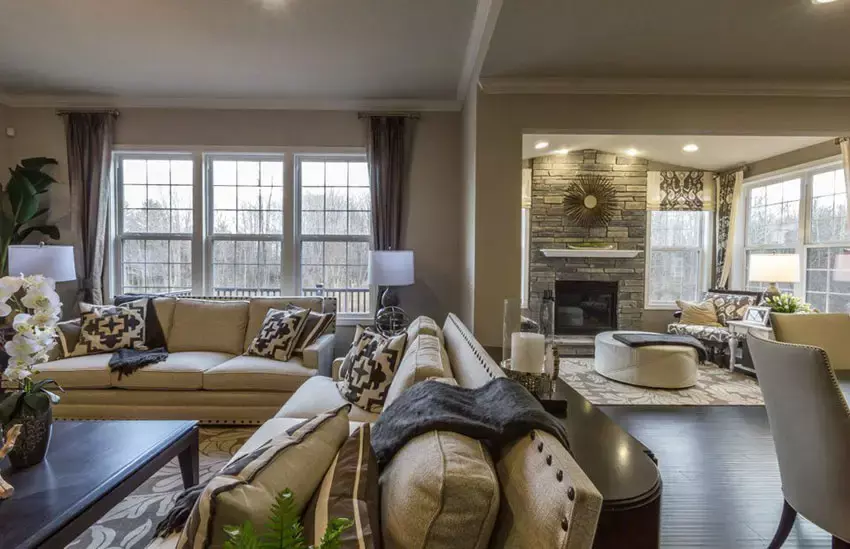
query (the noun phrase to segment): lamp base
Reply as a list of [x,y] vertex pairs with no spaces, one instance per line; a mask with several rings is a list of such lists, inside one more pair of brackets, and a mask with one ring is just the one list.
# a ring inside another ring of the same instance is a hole
[[775,282],[771,282],[764,293],[764,299],[776,297],[780,296],[781,292],[778,288]]
[[382,295],[380,303],[382,307],[398,307],[400,303],[398,295],[393,291],[392,287],[386,287]]

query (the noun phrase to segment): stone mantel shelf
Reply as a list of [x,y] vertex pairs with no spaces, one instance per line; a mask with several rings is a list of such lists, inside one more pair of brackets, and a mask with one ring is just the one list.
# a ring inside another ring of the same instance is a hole
[[547,258],[635,258],[640,252],[640,250],[599,249],[541,249],[541,251]]

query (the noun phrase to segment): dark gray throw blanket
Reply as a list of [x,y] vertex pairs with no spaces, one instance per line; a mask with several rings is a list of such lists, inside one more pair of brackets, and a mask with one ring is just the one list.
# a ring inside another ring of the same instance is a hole
[[693,348],[697,351],[700,363],[707,361],[707,351],[702,343],[694,337],[687,335],[661,334],[619,333],[614,333],[612,337],[616,340],[630,347],[634,348],[648,346],[688,346]]
[[558,419],[546,412],[534,396],[517,382],[506,378],[498,378],[476,389],[469,389],[434,381],[420,382],[402,393],[396,401],[383,411],[372,427],[371,440],[380,470],[384,468],[398,451],[410,440],[429,431],[439,430],[455,432],[486,443],[493,452],[535,429],[544,431],[554,436],[568,449],[567,433],[563,425]]
[[161,362],[166,360],[168,356],[167,350],[163,347],[145,350],[125,349],[120,349],[115,352],[110,359],[108,364],[112,372],[117,372],[119,376],[119,381],[124,375],[129,376],[141,368],[150,364]]

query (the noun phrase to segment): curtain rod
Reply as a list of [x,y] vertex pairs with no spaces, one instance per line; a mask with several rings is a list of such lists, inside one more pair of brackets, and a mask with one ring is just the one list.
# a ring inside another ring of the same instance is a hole
[[66,110],[56,109],[56,115],[61,116],[70,114],[83,113],[97,113],[110,114],[114,116],[120,116],[120,112],[114,109],[86,110],[87,109]]
[[358,112],[358,119],[382,116],[389,116],[404,117],[414,119],[420,119],[420,113],[416,112],[401,112],[383,111],[385,112],[377,111],[371,112]]

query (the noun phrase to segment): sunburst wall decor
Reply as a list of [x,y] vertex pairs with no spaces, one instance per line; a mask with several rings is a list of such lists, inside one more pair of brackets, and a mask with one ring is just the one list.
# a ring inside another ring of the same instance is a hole
[[564,207],[566,216],[577,225],[588,228],[596,226],[607,226],[613,217],[617,191],[612,183],[612,178],[599,175],[584,174],[576,177],[575,181],[567,190],[564,201]]

